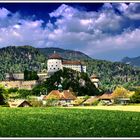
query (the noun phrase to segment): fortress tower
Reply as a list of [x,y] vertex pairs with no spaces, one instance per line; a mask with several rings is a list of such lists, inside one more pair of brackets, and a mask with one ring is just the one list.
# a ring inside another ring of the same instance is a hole
[[90,78],[91,80],[94,84],[96,88],[99,88],[99,77],[97,75],[93,74]]
[[62,63],[62,59],[60,55],[55,53],[55,50],[54,52],[49,58],[47,62],[48,72],[49,75],[51,75],[55,72],[61,70],[59,69],[63,69]]

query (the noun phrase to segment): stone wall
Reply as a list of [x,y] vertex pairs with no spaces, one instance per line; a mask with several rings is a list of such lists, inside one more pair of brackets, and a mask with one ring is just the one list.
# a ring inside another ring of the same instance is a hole
[[35,80],[31,80],[33,81],[0,81],[0,84],[4,86],[6,88],[13,88],[26,89],[31,89],[36,85],[39,83]]

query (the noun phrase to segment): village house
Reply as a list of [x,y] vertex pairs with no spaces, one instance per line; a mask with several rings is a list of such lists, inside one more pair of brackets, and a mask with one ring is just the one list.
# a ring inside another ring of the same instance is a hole
[[17,99],[19,100],[12,100],[8,101],[9,106],[12,107],[31,107],[32,106],[28,101],[21,99]]
[[[70,105],[71,101],[72,101],[76,99],[76,96],[74,96],[74,93],[68,90],[62,90],[64,91],[56,90],[52,90],[48,95],[44,96],[43,101],[52,100],[57,100],[57,104],[60,105],[68,104],[69,103]],[[44,104],[47,102],[42,103]]]
[[83,101],[83,105],[93,105],[97,100],[98,102],[99,98],[98,96],[93,96],[89,97],[84,103]]
[[85,96],[77,96],[77,99],[72,101],[72,105],[75,106],[84,105],[82,104],[86,101]]
[[112,95],[112,93],[104,93],[103,95],[99,96],[99,101],[101,101],[105,104],[110,105],[114,103],[113,93]]

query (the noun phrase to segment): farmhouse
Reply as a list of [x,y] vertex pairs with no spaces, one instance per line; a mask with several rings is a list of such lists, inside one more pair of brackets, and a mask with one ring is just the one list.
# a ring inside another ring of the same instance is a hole
[[101,101],[105,103],[105,104],[109,104],[114,102],[113,94],[111,93],[105,93],[99,97],[99,101]]
[[58,91],[60,90],[53,90],[46,96],[44,96],[43,100],[49,100],[53,99],[54,100],[58,100],[58,104],[61,104],[59,105],[67,103],[72,103],[70,102],[76,99],[76,96],[74,96],[74,93],[68,90]]
[[99,100],[98,96],[92,96],[86,100],[83,104],[86,105],[91,105],[95,102]]
[[8,103],[10,107],[30,107],[31,105],[28,101],[24,100],[19,100],[21,99],[17,100],[9,101]]

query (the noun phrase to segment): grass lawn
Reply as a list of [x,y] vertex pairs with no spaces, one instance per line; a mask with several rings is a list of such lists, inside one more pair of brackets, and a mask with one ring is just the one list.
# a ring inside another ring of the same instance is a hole
[[85,109],[67,108],[12,108],[0,107],[0,137],[140,137],[140,112],[115,111],[111,110],[112,111],[106,110]]

